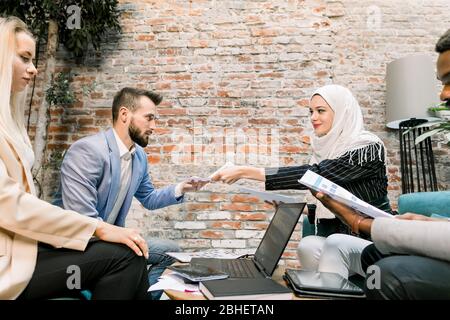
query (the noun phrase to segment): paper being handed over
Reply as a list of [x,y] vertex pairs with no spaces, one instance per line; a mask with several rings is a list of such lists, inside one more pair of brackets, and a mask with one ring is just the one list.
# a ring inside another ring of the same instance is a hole
[[298,203],[300,202],[297,198],[283,195],[275,193],[263,191],[261,191],[249,188],[243,187],[238,187],[240,191],[251,194],[258,197],[263,200],[271,202],[273,201],[287,203]]
[[394,216],[379,209],[373,206],[358,198],[354,195],[345,189],[325,178],[319,175],[312,171],[308,170],[298,182],[316,191],[319,191],[340,202],[356,210],[373,218],[384,217],[393,218]]
[[221,167],[208,177],[206,178],[194,176],[189,178],[188,182],[193,183],[210,183],[215,182],[210,179],[215,175],[215,174],[225,168],[229,167],[234,166],[234,164],[230,162],[227,162],[226,164]]

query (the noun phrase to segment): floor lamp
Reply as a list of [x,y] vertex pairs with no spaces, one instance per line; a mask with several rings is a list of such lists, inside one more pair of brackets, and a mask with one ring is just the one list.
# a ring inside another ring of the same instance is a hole
[[431,57],[424,55],[415,55],[396,60],[388,64],[386,76],[387,97],[386,102],[386,113],[387,127],[399,130],[401,179],[402,179],[402,193],[408,193],[426,191],[437,191],[437,185],[433,151],[430,137],[419,144],[415,144],[415,139],[430,129],[426,127],[420,128],[413,128],[418,125],[437,119],[430,116],[427,111],[428,107],[438,104],[437,86],[433,63]]

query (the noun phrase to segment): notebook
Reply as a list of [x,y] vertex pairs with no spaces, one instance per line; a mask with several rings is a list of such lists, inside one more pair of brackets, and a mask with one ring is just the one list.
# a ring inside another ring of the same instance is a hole
[[364,291],[359,287],[340,275],[335,273],[302,270],[286,269],[285,274],[285,278],[295,292],[301,295],[308,295],[330,297],[355,298],[365,298]]
[[209,300],[291,300],[293,297],[292,291],[273,280],[269,278],[259,279],[253,279],[249,278],[247,279],[214,280],[210,281],[200,282],[199,289]]
[[191,264],[199,264],[208,266],[225,272],[229,274],[231,278],[262,278],[271,277],[292,234],[306,203],[299,203],[291,204],[281,203],[278,207],[256,251],[255,255],[250,258],[230,259],[202,258],[191,258]]

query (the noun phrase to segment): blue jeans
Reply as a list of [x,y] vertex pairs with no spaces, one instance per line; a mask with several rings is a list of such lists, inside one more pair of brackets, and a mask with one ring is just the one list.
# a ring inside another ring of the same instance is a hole
[[[153,238],[148,238],[147,242],[149,250],[149,257],[147,261],[149,266],[149,272],[148,277],[150,286],[158,282],[158,279],[167,267],[175,262],[175,259],[165,254],[165,252],[177,252],[181,251],[179,245],[174,241],[165,239]],[[162,294],[161,290],[157,291],[153,291],[151,294],[153,300],[159,300]]]

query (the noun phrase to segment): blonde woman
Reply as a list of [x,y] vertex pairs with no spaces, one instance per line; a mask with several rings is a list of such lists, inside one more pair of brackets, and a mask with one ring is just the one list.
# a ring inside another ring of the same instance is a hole
[[[114,226],[78,213],[53,206],[37,198],[34,194],[33,180],[30,171],[34,158],[32,148],[24,126],[24,99],[26,95],[26,88],[37,72],[32,62],[35,54],[35,40],[26,26],[20,19],[14,17],[0,18],[0,299],[39,299],[74,295],[85,288],[91,290],[93,299],[146,299],[148,284],[145,257],[148,251],[145,241],[136,230]],[[72,286],[68,278],[74,271],[78,270],[79,280]]]

